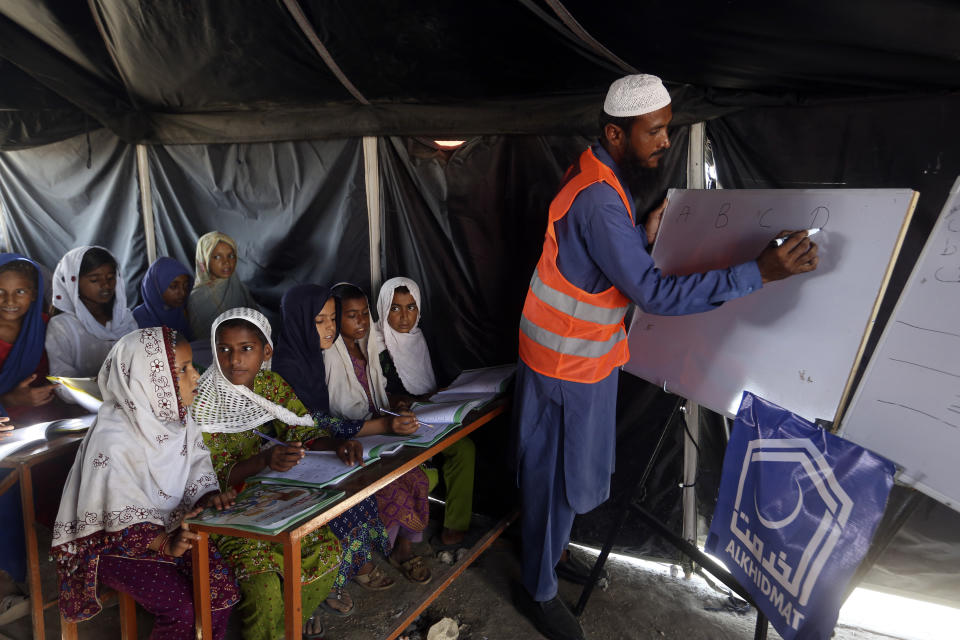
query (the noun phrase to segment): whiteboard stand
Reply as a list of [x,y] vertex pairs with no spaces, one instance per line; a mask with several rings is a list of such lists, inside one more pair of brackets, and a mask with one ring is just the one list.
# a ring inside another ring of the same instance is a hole
[[[698,404],[688,401],[685,407],[685,419],[686,427],[684,436],[682,498],[682,534],[684,539],[693,544],[697,545],[698,527],[698,517],[696,497],[696,485],[698,473],[699,436],[700,426],[700,408]],[[682,565],[685,577],[689,578],[695,569],[691,558],[685,556]]]
[[[642,506],[645,495],[646,482],[657,460],[668,433],[680,417],[681,412],[687,413],[690,402],[677,395],[674,407],[662,427],[660,435],[646,466],[638,470],[628,484],[635,489],[625,491],[619,500],[617,520],[608,533],[600,553],[593,567],[589,578],[573,611],[578,618],[584,611],[593,589],[596,585],[617,536],[631,511],[637,514],[656,532],[690,560],[691,572],[695,563],[707,571],[757,610],[757,616],[754,640],[766,640],[769,625],[766,617],[756,606],[755,601],[724,567],[708,556],[696,546],[696,512],[693,508],[693,542],[675,533]],[[687,459],[685,450],[685,486],[683,490],[693,492],[693,482],[687,480]],[[693,479],[696,473],[696,448],[693,446]],[[686,535],[687,511],[684,515],[684,531]],[[694,414],[699,419],[698,410]]]

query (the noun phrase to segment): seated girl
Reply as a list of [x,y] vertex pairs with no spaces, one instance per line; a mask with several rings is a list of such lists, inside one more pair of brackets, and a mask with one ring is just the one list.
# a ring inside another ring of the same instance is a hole
[[[12,417],[21,426],[56,418],[54,404],[54,385],[47,383],[48,363],[44,347],[45,322],[49,319],[42,312],[43,288],[37,265],[25,257],[17,254],[0,254],[0,415]],[[13,488],[0,495],[0,518],[4,524],[0,529],[0,617],[10,621],[18,612],[25,615],[28,611],[26,598],[16,593],[14,582],[23,582],[26,578],[25,547],[21,503],[18,489]],[[0,436],[11,434],[14,427],[7,417],[0,419]],[[12,472],[4,468],[0,473],[0,480]]]
[[196,279],[187,304],[187,312],[194,338],[198,340],[209,340],[211,325],[216,317],[228,310],[239,307],[258,309],[258,305],[247,288],[240,280],[236,272],[238,256],[237,245],[232,238],[218,231],[212,231],[200,237],[197,243],[195,258]]
[[[232,504],[234,493],[219,491],[209,454],[204,448],[199,430],[185,415],[196,392],[197,374],[192,366],[190,345],[167,328],[139,329],[121,339],[109,353],[97,379],[104,399],[96,420],[82,442],[65,486],[53,531],[51,556],[55,559],[60,590],[59,605],[63,618],[74,623],[93,617],[102,609],[97,592],[101,585],[128,593],[145,609],[156,616],[152,637],[190,640],[195,637],[190,547],[197,536],[181,523],[207,506],[222,508]],[[215,639],[224,637],[231,608],[239,598],[234,578],[215,547],[210,548],[210,568],[212,616]]]
[[[416,283],[408,278],[398,277],[389,280],[382,286],[377,300],[378,324],[385,348],[379,353],[379,360],[385,375],[388,393],[394,406],[409,406],[410,397],[422,397],[432,394],[437,388],[433,367],[424,335],[419,326],[422,308],[420,290]],[[455,546],[463,541],[471,520],[475,461],[475,446],[469,438],[463,438],[440,453],[443,458],[442,471],[446,489],[446,502],[443,528],[438,547]]]
[[133,316],[140,327],[166,326],[186,336],[191,342],[194,338],[186,314],[187,301],[193,285],[193,277],[187,268],[178,261],[169,257],[160,257],[150,265],[141,283],[140,290],[143,303],[133,309]]
[[[304,455],[303,443],[312,439],[318,448],[336,449],[341,459],[348,460],[356,456],[356,442],[351,445],[329,438],[329,431],[319,426],[281,376],[269,369],[273,349],[269,322],[260,312],[248,308],[237,308],[220,315],[212,325],[215,361],[200,379],[198,397],[191,411],[203,432],[203,439],[209,449],[221,488],[242,486],[249,477],[267,468],[284,471],[296,465]],[[243,623],[243,637],[248,640],[275,640],[284,636],[283,599],[281,585],[283,570],[282,546],[247,538],[217,537],[218,543],[237,575],[242,596],[238,609]],[[322,637],[322,624],[314,612],[329,595],[341,563],[341,544],[329,528],[325,525],[301,541],[302,601],[306,637]],[[255,429],[268,431],[289,445],[275,445],[263,448]]]
[[[331,415],[325,380],[323,350],[331,347],[337,337],[336,302],[328,288],[317,285],[299,285],[286,292],[281,302],[282,331],[278,339],[273,366],[293,388],[297,395],[322,424],[338,437],[349,438],[361,432],[410,433],[417,427],[410,415],[378,417],[368,421],[347,419]],[[340,541],[351,564],[343,566],[334,584],[341,601],[349,603],[351,597],[342,589],[350,578],[367,589],[378,590],[389,588],[394,581],[372,562],[373,549],[379,549],[385,555],[389,555],[389,541],[378,511],[376,499],[371,496],[329,524]]]
[[126,304],[126,293],[116,260],[108,251],[100,247],[82,246],[67,252],[57,265],[53,278],[53,305],[60,313],[52,317],[48,323],[45,344],[50,363],[50,373],[55,376],[78,377],[96,376],[108,352],[120,338],[137,328],[137,324]]
[[38,408],[49,404],[54,398],[54,387],[45,380],[50,368],[44,346],[47,317],[42,311],[43,285],[37,265],[26,257],[16,254],[0,254],[0,415],[7,415],[23,425],[41,421],[44,417]]
[[[325,373],[331,413],[346,418],[366,421],[356,435],[365,435],[384,432],[384,424],[370,419],[379,417],[388,404],[384,377],[379,362],[376,336],[372,337],[368,301],[362,290],[350,284],[341,284],[334,288],[333,295],[340,300],[340,334],[331,347],[323,352]],[[390,563],[401,570],[410,581],[424,584],[430,581],[432,575],[421,557],[414,555],[412,545],[420,540],[429,520],[428,494],[429,482],[425,473],[420,467],[409,472],[375,494],[381,519],[386,527],[393,550],[389,557]],[[415,423],[407,433],[417,430]],[[412,413],[405,416],[412,421]]]

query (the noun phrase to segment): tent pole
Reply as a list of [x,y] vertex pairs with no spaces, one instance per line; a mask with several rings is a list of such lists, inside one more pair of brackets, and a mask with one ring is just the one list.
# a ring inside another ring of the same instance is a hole
[[[700,421],[699,416],[699,406],[689,401],[686,408],[686,415],[682,418],[686,423],[683,458],[682,511],[682,537],[693,545],[697,544],[697,528],[698,518],[696,498],[696,483],[698,464],[698,448]],[[704,122],[691,124],[689,134],[687,172],[687,189],[701,189],[705,187],[704,164]],[[693,559],[685,556],[681,562],[686,577],[690,577],[695,570]]]
[[704,161],[705,149],[705,122],[698,122],[690,125],[688,149],[687,174],[687,189],[705,189],[705,184]]
[[147,149],[145,145],[136,145],[136,152],[137,165],[142,215],[147,252],[148,264],[152,264],[157,259],[157,254],[153,207],[152,202],[152,193],[147,154]]
[[7,223],[7,211],[2,199],[0,199],[0,245],[4,252],[13,252],[12,245],[9,237]]
[[381,216],[378,148],[378,138],[370,136],[366,136],[362,138],[363,150],[365,186],[368,220],[369,255],[370,265],[370,295],[374,300],[382,282],[381,261],[382,242],[381,237]]

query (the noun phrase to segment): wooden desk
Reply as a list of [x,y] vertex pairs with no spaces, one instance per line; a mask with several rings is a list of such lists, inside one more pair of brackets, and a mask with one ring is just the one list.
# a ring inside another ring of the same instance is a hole
[[41,640],[45,639],[44,609],[58,605],[58,598],[44,603],[41,584],[38,546],[36,530],[32,467],[40,463],[60,457],[69,457],[72,463],[84,433],[60,435],[51,440],[26,447],[0,460],[0,468],[8,468],[13,470],[0,483],[0,494],[6,493],[19,479],[25,537],[27,568],[27,582],[29,587],[30,603],[34,639]]
[[[237,537],[252,538],[280,544],[283,548],[284,564],[283,590],[284,594],[285,638],[300,638],[302,634],[301,571],[301,539],[446,448],[465,437],[503,412],[508,403],[506,398],[497,401],[473,420],[453,431],[430,448],[404,447],[395,454],[381,458],[377,462],[345,479],[337,488],[346,492],[345,496],[322,512],[293,525],[278,534],[269,535],[195,523],[189,526],[200,535],[193,548],[194,603],[198,629],[203,639],[212,639],[212,624],[209,581],[209,552],[208,535],[213,533]],[[509,522],[499,525],[474,547],[470,562],[499,535]],[[430,596],[431,601],[470,563],[466,562],[461,568],[446,580]],[[403,627],[391,636],[395,637]]]

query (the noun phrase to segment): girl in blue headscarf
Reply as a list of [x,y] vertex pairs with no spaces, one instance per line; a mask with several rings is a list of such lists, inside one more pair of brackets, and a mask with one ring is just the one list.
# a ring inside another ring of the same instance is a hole
[[49,369],[44,347],[46,315],[42,313],[43,295],[43,284],[36,264],[22,255],[11,253],[0,254],[0,415],[9,415],[15,421],[29,418],[30,409],[47,404],[53,400],[53,386],[44,379]]
[[[31,409],[52,402],[54,387],[45,380],[48,368],[44,345],[46,315],[42,313],[43,295],[43,283],[36,264],[24,256],[11,253],[0,254],[0,413],[11,416],[22,423],[30,417]],[[17,582],[25,581],[25,543],[19,492],[15,487],[0,495],[0,518],[4,524],[0,529],[0,569]],[[12,615],[25,614],[28,610],[25,597],[14,593],[6,593],[0,600],[0,616],[9,621]],[[0,479],[11,471],[1,470]],[[7,428],[3,423],[0,428]]]
[[186,316],[186,308],[194,280],[192,273],[178,261],[169,257],[159,257],[148,269],[141,283],[140,290],[143,303],[133,309],[133,315],[140,328],[166,326],[187,337],[192,342],[194,338]]

